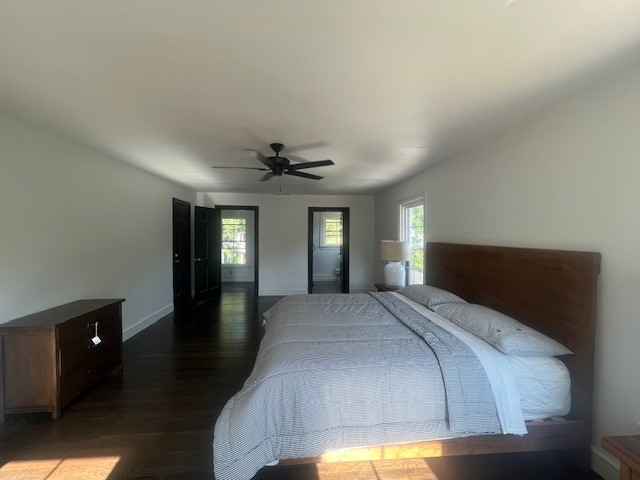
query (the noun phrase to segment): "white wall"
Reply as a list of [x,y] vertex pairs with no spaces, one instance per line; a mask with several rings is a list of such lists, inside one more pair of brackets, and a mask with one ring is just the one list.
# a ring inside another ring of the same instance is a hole
[[245,265],[221,265],[221,282],[253,282],[255,277],[254,273],[255,255],[255,247],[254,243],[255,231],[255,213],[251,210],[225,210],[221,212],[221,218],[244,218],[246,221],[246,232],[245,236],[246,242]]
[[[639,65],[530,118],[494,139],[376,196],[376,239],[389,235],[395,228],[398,199],[427,190],[427,238],[436,241],[597,251],[602,253],[602,267],[599,284],[596,349],[594,432],[594,468],[610,479],[612,470],[602,460],[609,457],[599,447],[602,436],[640,433],[634,422],[640,419],[640,371],[636,363],[640,333],[640,178],[640,69]],[[381,279],[381,269],[377,264],[376,277]]]
[[306,293],[308,284],[308,264],[307,251],[308,229],[308,207],[350,207],[350,292],[364,291],[373,289],[373,196],[343,196],[289,195],[242,194],[210,192],[198,194],[198,205],[204,206],[225,205],[246,205],[259,207],[259,295],[284,295]]
[[81,298],[126,298],[123,308],[124,331],[127,338],[172,310],[172,196],[193,202],[195,196],[188,190],[64,139],[0,114],[0,283],[0,323]]

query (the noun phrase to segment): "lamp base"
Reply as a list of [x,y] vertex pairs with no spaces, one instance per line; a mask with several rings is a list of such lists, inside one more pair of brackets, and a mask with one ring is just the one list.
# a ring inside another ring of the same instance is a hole
[[385,280],[385,284],[389,286],[400,287],[405,286],[405,268],[401,262],[395,261],[389,261],[389,263],[385,266],[384,270]]

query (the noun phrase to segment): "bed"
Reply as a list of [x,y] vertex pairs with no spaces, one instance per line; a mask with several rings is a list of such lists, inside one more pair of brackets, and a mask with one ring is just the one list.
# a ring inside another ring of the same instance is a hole
[[[556,403],[531,414],[527,423],[522,410],[513,406],[514,395],[503,395],[510,403],[496,395],[496,378],[506,377],[503,390],[513,389],[514,378],[488,370],[471,343],[427,307],[422,311],[401,296],[389,293],[330,296],[301,296],[284,298],[268,315],[266,331],[253,372],[242,390],[228,402],[217,422],[214,439],[214,469],[217,478],[251,478],[259,468],[270,463],[328,462],[561,449],[573,452],[577,461],[587,466],[590,441],[591,403],[596,287],[600,256],[593,253],[429,243],[426,249],[426,283],[515,318],[569,348],[574,354],[560,357],[570,375],[571,403],[563,402],[562,387]],[[516,404],[525,405],[521,396]]]

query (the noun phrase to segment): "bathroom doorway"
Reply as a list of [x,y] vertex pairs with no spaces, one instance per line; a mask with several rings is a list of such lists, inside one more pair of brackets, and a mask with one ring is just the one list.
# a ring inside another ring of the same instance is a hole
[[309,207],[308,234],[308,293],[349,293],[349,207]]
[[244,294],[250,294],[254,297],[258,295],[258,267],[259,263],[258,250],[258,222],[259,208],[255,206],[216,205],[216,208],[220,210],[221,228],[220,226],[221,242],[220,268],[221,272],[221,289],[222,293],[238,292]]

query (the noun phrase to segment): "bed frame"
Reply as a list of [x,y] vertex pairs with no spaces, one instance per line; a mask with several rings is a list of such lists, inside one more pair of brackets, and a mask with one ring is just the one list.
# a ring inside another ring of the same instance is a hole
[[427,243],[425,255],[425,283],[454,292],[471,303],[484,305],[511,316],[557,340],[574,352],[574,355],[562,357],[571,374],[572,410],[567,416],[527,423],[528,434],[523,436],[505,435],[492,435],[341,450],[313,458],[282,460],[280,464],[318,463],[410,458],[552,450],[566,450],[580,467],[588,468],[590,464],[594,335],[597,279],[600,269],[600,254],[596,253],[435,243]]

